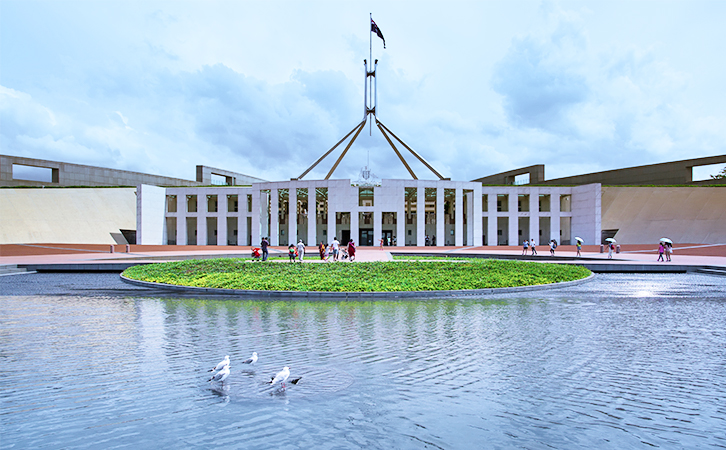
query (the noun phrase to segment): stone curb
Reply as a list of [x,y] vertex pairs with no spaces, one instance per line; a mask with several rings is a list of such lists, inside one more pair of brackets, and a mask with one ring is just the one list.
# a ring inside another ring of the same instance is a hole
[[428,291],[374,292],[331,292],[309,291],[270,291],[209,288],[175,285],[135,280],[120,275],[121,281],[134,285],[158,289],[165,289],[187,293],[207,295],[230,295],[241,298],[293,300],[309,299],[354,300],[434,299],[439,298],[468,298],[491,294],[512,293],[561,288],[589,282],[596,276],[592,272],[588,277],[578,280],[549,284],[513,287],[463,290]]

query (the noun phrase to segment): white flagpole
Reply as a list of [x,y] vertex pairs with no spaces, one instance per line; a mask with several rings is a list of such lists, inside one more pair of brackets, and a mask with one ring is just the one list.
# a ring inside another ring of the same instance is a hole
[[[369,31],[369,56],[370,66],[373,67],[372,52],[372,13],[369,13],[369,25],[368,23]],[[372,123],[369,123],[369,136],[372,136]],[[366,76],[366,83],[368,83],[370,77]],[[372,99],[369,99],[368,103],[372,106]],[[369,96],[373,93],[369,91]],[[370,85],[371,89],[374,86]]]

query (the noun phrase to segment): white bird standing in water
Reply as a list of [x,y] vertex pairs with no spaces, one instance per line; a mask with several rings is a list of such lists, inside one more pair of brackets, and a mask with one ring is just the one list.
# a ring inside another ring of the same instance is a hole
[[226,355],[224,359],[217,364],[216,366],[209,370],[209,372],[213,372],[222,369],[226,366],[230,366],[230,362],[229,355]]
[[290,375],[290,371],[288,366],[286,366],[272,378],[270,382],[271,385],[275,385],[276,383],[281,382],[283,389],[285,386],[284,384]]
[[225,365],[220,371],[215,374],[208,380],[209,382],[216,381],[223,382],[230,374],[230,369],[229,365]]
[[244,364],[252,364],[256,363],[258,359],[258,355],[257,352],[253,352],[251,357],[241,363]]

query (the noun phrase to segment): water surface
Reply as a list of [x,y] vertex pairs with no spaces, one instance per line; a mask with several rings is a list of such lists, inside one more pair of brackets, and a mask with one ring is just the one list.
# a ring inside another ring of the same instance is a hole
[[[113,294],[113,282],[101,277],[103,287],[78,287],[62,275],[35,274],[0,278],[0,447],[5,448],[205,448],[222,445],[232,448],[586,448],[726,448],[726,288],[723,278],[694,275],[607,275],[585,285],[537,293],[494,295],[482,299],[356,302],[258,301],[147,296],[143,290]],[[207,371],[227,354],[232,359],[232,375],[222,384],[209,384]],[[285,365],[291,366],[292,377],[302,377],[300,384],[279,390],[264,383]],[[252,367],[238,363],[257,350],[260,360]],[[57,286],[49,294],[44,286]]]

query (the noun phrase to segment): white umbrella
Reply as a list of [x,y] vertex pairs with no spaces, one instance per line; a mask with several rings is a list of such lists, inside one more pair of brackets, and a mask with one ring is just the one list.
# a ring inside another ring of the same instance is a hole
[[575,237],[576,240],[580,242],[584,242],[584,239],[583,239],[579,237]]
[[617,241],[613,238],[606,238],[605,241],[614,243]]
[[665,237],[660,239],[660,242],[665,242],[671,244],[672,244],[672,240],[670,240],[670,239]]

